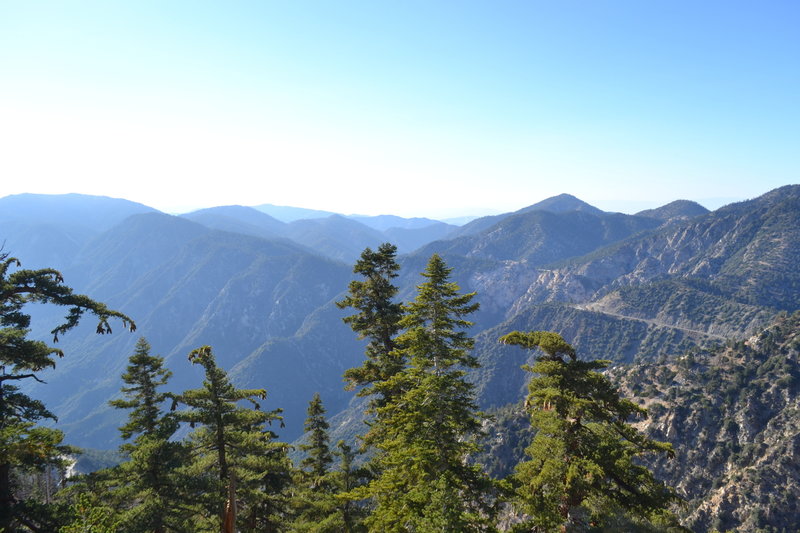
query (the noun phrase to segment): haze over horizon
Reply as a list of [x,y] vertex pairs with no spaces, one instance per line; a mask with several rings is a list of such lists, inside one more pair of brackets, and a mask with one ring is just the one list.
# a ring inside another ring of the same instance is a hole
[[604,210],[632,213],[683,198],[712,209],[800,180],[800,129],[799,4],[787,2],[672,2],[662,5],[629,1],[595,4],[405,2],[401,5],[368,2],[292,3],[238,1],[224,4],[140,2],[130,3],[32,1],[0,4],[0,194],[73,192],[124,198],[175,214],[218,205],[286,205],[350,214],[449,217],[513,211],[565,192]]

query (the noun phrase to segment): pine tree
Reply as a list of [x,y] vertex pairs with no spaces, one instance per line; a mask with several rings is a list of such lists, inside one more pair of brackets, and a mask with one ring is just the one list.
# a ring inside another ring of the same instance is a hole
[[329,437],[328,433],[329,425],[325,418],[325,410],[319,394],[315,393],[309,405],[307,412],[308,416],[304,426],[307,437],[307,443],[299,445],[301,450],[307,454],[300,464],[301,468],[310,482],[309,484],[312,488],[317,486],[326,475],[333,460],[329,445]]
[[293,507],[296,516],[290,529],[293,533],[337,533],[344,530],[339,510],[339,502],[336,495],[339,488],[333,473],[328,470],[334,459],[329,446],[328,424],[325,418],[325,411],[319,394],[315,394],[309,405],[307,412],[308,416],[305,422],[306,442],[299,447],[306,455],[300,464],[300,469],[297,473],[294,489]]
[[365,280],[354,280],[349,285],[349,295],[336,304],[341,308],[353,308],[358,312],[343,319],[358,335],[360,339],[368,339],[366,350],[367,358],[362,366],[347,370],[344,375],[349,384],[349,388],[363,387],[359,392],[359,396],[378,395],[371,403],[372,408],[381,405],[390,399],[395,392],[384,387],[378,392],[375,388],[375,384],[385,382],[406,366],[402,354],[396,348],[395,338],[400,330],[400,322],[403,312],[401,304],[393,301],[398,291],[391,281],[398,276],[399,266],[396,261],[396,246],[389,243],[383,243],[376,252],[366,248],[352,270],[362,276]]
[[[366,358],[362,366],[345,370],[344,376],[349,390],[360,388],[358,396],[371,397],[366,412],[370,419],[368,432],[362,437],[362,451],[366,451],[373,445],[381,426],[380,414],[375,410],[394,400],[402,391],[386,386],[390,379],[406,367],[405,354],[397,348],[396,337],[401,329],[400,322],[404,312],[401,304],[393,301],[399,291],[393,283],[400,268],[396,261],[397,247],[389,243],[383,243],[376,252],[367,247],[354,266],[353,272],[361,276],[363,280],[353,280],[349,285],[349,294],[336,304],[342,309],[351,308],[357,312],[343,319],[361,339],[369,339],[365,352]],[[377,458],[382,451],[373,449],[370,464],[373,472],[379,469]],[[357,501],[348,501],[346,507],[356,509],[361,506]]]
[[375,430],[379,476],[365,488],[354,492],[374,499],[376,507],[366,521],[370,531],[396,532],[461,531],[492,531],[490,511],[491,484],[479,467],[468,462],[468,455],[476,451],[474,437],[480,431],[481,420],[474,401],[473,387],[465,378],[465,369],[478,367],[477,361],[469,352],[474,343],[465,331],[472,323],[463,318],[478,309],[478,304],[472,302],[475,293],[459,294],[459,287],[449,280],[451,270],[438,255],[433,255],[423,275],[428,280],[420,285],[415,301],[408,305],[400,325],[406,330],[396,341],[409,361],[409,365],[386,381],[375,384],[377,391],[403,391],[377,410],[378,417]]
[[122,525],[115,519],[113,510],[94,499],[88,494],[82,493],[77,496],[75,503],[71,506],[70,511],[72,518],[69,522],[58,530],[58,533],[116,533]]
[[500,338],[501,342],[541,351],[534,365],[522,367],[536,375],[530,380],[526,406],[534,429],[538,430],[526,452],[530,459],[519,464],[515,476],[518,502],[522,511],[533,517],[528,531],[582,531],[590,525],[601,527],[606,517],[622,512],[645,518],[662,512],[676,497],[673,491],[658,482],[647,468],[636,462],[637,458],[648,453],[662,453],[673,454],[671,445],[650,439],[628,424],[632,418],[646,416],[646,410],[621,397],[609,380],[598,371],[608,366],[609,360],[579,361],[574,350],[560,335],[550,332],[514,332]]
[[55,343],[60,336],[76,326],[87,312],[99,318],[96,330],[99,334],[111,333],[110,319],[118,319],[133,332],[135,326],[129,317],[83,295],[76,294],[66,285],[60,273],[53,269],[27,270],[11,270],[20,266],[18,259],[0,253],[0,531],[12,531],[21,523],[35,529],[40,518],[26,512],[26,504],[16,498],[12,484],[13,469],[26,468],[38,469],[60,462],[59,456],[69,450],[61,445],[62,432],[49,428],[37,427],[37,423],[43,420],[55,420],[55,416],[41,402],[21,392],[17,384],[25,380],[41,381],[37,376],[38,372],[55,365],[55,357],[63,356],[62,351],[43,342],[27,339],[31,317],[23,311],[26,305],[32,303],[65,306],[68,310],[63,322],[51,330]]
[[333,453],[340,458],[339,468],[331,474],[337,490],[338,514],[339,531],[343,533],[360,533],[365,532],[364,519],[366,515],[366,510],[365,506],[350,499],[347,494],[364,485],[369,476],[367,469],[363,467],[354,467],[355,452],[341,439],[337,444],[337,450]]
[[124,510],[120,519],[126,532],[158,533],[192,530],[184,527],[185,520],[180,469],[188,459],[183,443],[170,441],[179,425],[174,413],[165,413],[162,408],[165,402],[174,398],[172,394],[158,390],[168,383],[171,372],[163,367],[163,357],[150,355],[150,345],[144,338],[140,338],[122,378],[126,385],[122,389],[125,398],[113,400],[109,403],[117,408],[130,410],[128,422],[120,428],[122,438],[129,441],[119,448],[131,458],[108,473],[112,478],[113,498]]
[[[199,427],[192,434],[191,444],[196,451],[196,460],[191,470],[198,477],[205,476],[212,489],[206,494],[197,496],[205,500],[210,511],[218,516],[220,530],[224,533],[236,531],[275,531],[277,515],[284,503],[275,506],[274,497],[283,498],[280,494],[289,479],[288,473],[289,467],[286,445],[275,441],[275,434],[266,429],[266,425],[281,420],[280,409],[262,412],[259,401],[266,399],[266,391],[262,389],[238,389],[231,384],[225,372],[217,366],[210,346],[204,346],[190,352],[189,359],[192,363],[201,365],[205,371],[205,380],[201,388],[184,391],[178,400],[190,409],[176,413],[178,419]],[[238,404],[243,401],[251,402],[252,408],[245,408]]]

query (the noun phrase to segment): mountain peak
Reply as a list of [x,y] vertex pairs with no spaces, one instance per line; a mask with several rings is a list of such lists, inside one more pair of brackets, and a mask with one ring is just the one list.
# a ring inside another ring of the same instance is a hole
[[548,198],[530,206],[520,209],[514,213],[524,213],[534,211],[546,211],[554,213],[561,213],[573,211],[582,211],[599,215],[605,212],[585,202],[570,194],[564,193]]
[[649,218],[653,218],[666,221],[677,218],[687,219],[706,214],[710,211],[697,202],[686,200],[676,200],[663,206],[638,212],[636,215]]

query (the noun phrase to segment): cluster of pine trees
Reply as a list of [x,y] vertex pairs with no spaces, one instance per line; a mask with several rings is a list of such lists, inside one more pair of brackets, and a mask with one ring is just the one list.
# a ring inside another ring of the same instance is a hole
[[668,531],[681,529],[666,509],[677,497],[635,459],[646,453],[672,453],[670,446],[642,436],[628,422],[647,413],[621,396],[601,372],[608,361],[581,361],[562,337],[550,332],[512,332],[499,340],[535,351],[536,363],[525,369],[533,373],[526,407],[536,434],[527,450],[528,457],[509,479],[492,479],[474,459],[486,418],[478,409],[468,371],[477,367],[468,317],[478,308],[474,293],[463,293],[450,279],[451,270],[438,255],[431,256],[413,302],[396,302],[398,265],[393,244],[365,250],[353,269],[358,276],[339,306],[352,312],[344,320],[366,344],[364,364],[344,373],[349,387],[368,399],[365,429],[356,451],[344,441],[331,446],[324,406],[318,394],[310,401],[299,463],[290,460],[290,445],[279,441],[274,430],[282,421],[280,409],[263,410],[266,390],[235,388],[207,345],[190,352],[189,361],[204,368],[203,386],[177,394],[166,392],[170,372],[144,339],[140,338],[123,379],[122,397],[111,404],[128,412],[127,422],[120,428],[125,462],[72,481],[51,500],[39,498],[20,483],[26,473],[65,461],[70,451],[57,430],[38,427],[37,422],[54,417],[41,403],[23,394],[15,384],[54,364],[58,351],[41,342],[26,339],[30,319],[22,308],[32,301],[69,307],[65,322],[53,330],[55,337],[75,326],[86,311],[99,317],[98,333],[110,333],[109,319],[120,319],[130,329],[136,328],[128,317],[82,295],[74,295],[55,270],[9,271],[19,262],[5,255],[0,264],[0,505],[0,532],[35,531],[86,532],[390,532],[586,531],[591,530]]

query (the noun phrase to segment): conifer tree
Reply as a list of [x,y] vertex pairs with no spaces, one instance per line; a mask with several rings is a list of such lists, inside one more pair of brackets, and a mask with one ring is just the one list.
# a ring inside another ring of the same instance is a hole
[[117,408],[130,410],[128,421],[120,429],[122,438],[129,441],[119,448],[131,458],[108,473],[112,478],[113,498],[123,509],[120,519],[126,532],[156,533],[190,531],[185,525],[184,509],[180,469],[188,459],[183,443],[170,441],[179,425],[174,413],[165,413],[162,407],[166,401],[175,398],[172,394],[158,390],[167,384],[171,372],[163,367],[163,357],[150,355],[150,344],[142,336],[137,343],[134,354],[130,357],[128,367],[122,378],[126,385],[121,388],[125,398],[113,400],[109,403]]
[[533,518],[525,531],[583,531],[591,525],[602,527],[604,519],[620,511],[645,518],[663,511],[675,498],[674,492],[656,480],[648,469],[634,460],[646,453],[673,453],[670,444],[651,440],[628,423],[632,418],[646,416],[646,410],[621,397],[611,382],[600,371],[611,363],[605,360],[579,361],[574,350],[560,335],[550,332],[514,332],[501,337],[501,342],[540,351],[535,364],[522,367],[536,375],[530,380],[526,406],[534,429],[538,430],[526,452],[530,459],[518,465],[515,476],[519,508]]
[[115,519],[113,510],[108,507],[101,504],[86,493],[80,493],[73,504],[70,508],[70,512],[72,519],[58,530],[58,533],[115,533],[119,531],[120,525],[119,521]]
[[41,468],[59,462],[59,456],[69,450],[61,445],[62,435],[60,431],[35,425],[42,420],[55,420],[55,416],[41,402],[21,392],[18,384],[25,380],[41,381],[37,376],[38,372],[55,365],[55,357],[63,356],[62,351],[43,342],[28,339],[30,316],[23,311],[30,302],[67,307],[65,320],[51,331],[55,343],[60,336],[76,326],[87,312],[96,316],[98,320],[96,331],[100,334],[111,333],[110,319],[118,319],[133,332],[135,325],[129,317],[83,295],[76,294],[66,285],[60,273],[54,269],[14,270],[20,266],[20,261],[0,252],[0,531],[12,531],[21,524],[35,529],[40,518],[26,512],[26,503],[16,499],[12,482],[12,470],[19,468]]
[[[280,409],[262,412],[259,401],[266,399],[266,391],[262,389],[238,389],[231,384],[225,371],[217,366],[210,346],[204,346],[190,352],[189,359],[192,363],[201,365],[205,371],[205,379],[202,388],[185,391],[178,400],[190,409],[176,413],[178,419],[199,427],[192,434],[191,445],[195,448],[196,458],[191,471],[198,476],[214,476],[207,479],[212,489],[206,494],[199,493],[197,498],[204,498],[211,512],[219,517],[218,526],[221,533],[232,533],[236,531],[275,531],[276,507],[270,499],[283,490],[283,484],[288,481],[288,460],[285,445],[275,441],[275,435],[264,426],[281,420]],[[251,402],[252,408],[245,408],[238,404],[243,401]]]
[[308,417],[305,422],[305,429],[307,437],[307,443],[301,444],[300,449],[307,454],[300,464],[301,468],[310,481],[309,485],[313,488],[323,481],[333,460],[329,445],[329,437],[328,433],[329,425],[325,418],[325,410],[319,394],[315,393],[309,405],[307,412]]
[[366,510],[365,506],[351,500],[346,494],[364,485],[369,476],[365,467],[354,467],[355,452],[341,439],[337,444],[337,450],[332,453],[340,458],[339,467],[333,474],[334,483],[337,488],[337,495],[340,529],[344,533],[360,533],[365,532],[364,519],[366,515]]
[[375,388],[375,384],[385,382],[405,366],[405,362],[400,351],[396,350],[395,338],[400,330],[400,322],[403,312],[401,304],[393,301],[398,291],[392,280],[398,276],[399,266],[396,261],[396,246],[389,243],[383,243],[376,252],[366,247],[354,267],[353,272],[360,275],[365,279],[352,281],[349,285],[349,294],[337,304],[340,308],[352,308],[358,312],[343,319],[358,335],[360,339],[368,339],[366,350],[367,358],[362,366],[347,370],[344,375],[350,388],[363,387],[359,392],[359,396],[378,395],[371,403],[372,408],[381,405],[390,399],[395,392],[384,387],[378,392]]
[[[371,396],[366,413],[370,418],[368,431],[362,438],[362,452],[372,446],[381,427],[381,416],[376,409],[389,403],[400,394],[401,390],[386,386],[391,378],[404,369],[406,362],[404,353],[397,348],[396,337],[401,329],[400,322],[404,312],[401,304],[393,300],[399,291],[393,283],[400,268],[396,261],[397,247],[389,243],[383,243],[376,251],[366,248],[354,266],[353,272],[360,275],[363,279],[350,281],[348,295],[336,304],[342,309],[351,308],[357,312],[343,319],[361,339],[369,340],[365,351],[366,358],[362,366],[345,370],[344,377],[350,390],[361,387],[357,396]],[[377,456],[382,452],[375,449],[370,461],[372,470],[378,470]],[[351,501],[346,504],[353,509],[358,507],[358,503]]]
[[377,410],[380,431],[376,433],[379,476],[366,487],[354,492],[374,499],[376,507],[366,521],[370,531],[395,532],[461,531],[492,531],[490,507],[491,483],[478,467],[467,462],[468,455],[476,451],[474,437],[479,432],[481,421],[474,400],[473,387],[465,378],[465,369],[478,367],[477,361],[469,352],[474,342],[465,331],[472,323],[463,318],[478,309],[478,304],[472,302],[475,293],[460,294],[458,285],[449,280],[451,270],[438,255],[433,255],[423,275],[427,280],[419,286],[415,301],[406,306],[401,325],[405,331],[396,341],[409,361],[408,366],[384,382],[375,385],[377,391],[403,391]]
[[308,416],[305,422],[306,442],[299,447],[306,455],[301,461],[294,489],[293,507],[296,516],[290,529],[293,533],[337,533],[344,530],[339,511],[339,504],[336,495],[339,488],[333,473],[328,470],[334,459],[329,446],[328,424],[324,417],[325,411],[318,392],[310,402],[307,412]]

